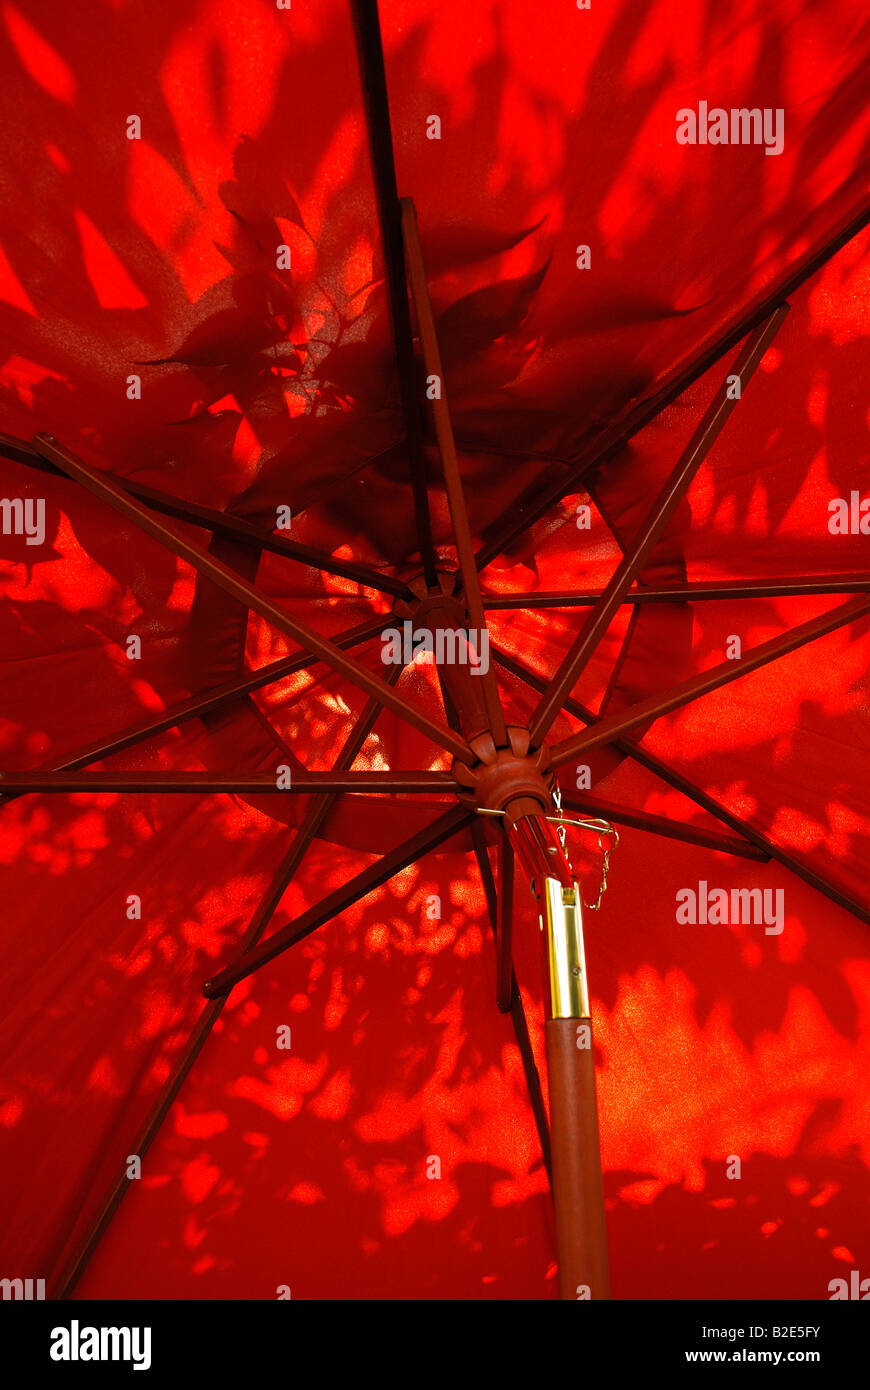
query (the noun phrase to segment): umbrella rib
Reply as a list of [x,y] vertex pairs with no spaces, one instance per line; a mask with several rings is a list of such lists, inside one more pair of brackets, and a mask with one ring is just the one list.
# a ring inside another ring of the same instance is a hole
[[171,528],[156,519],[137,501],[104,474],[91,468],[59,445],[52,436],[41,434],[34,438],[35,447],[64,471],[121,514],[279,630],[285,633],[369,695],[379,699],[398,716],[463,761],[472,762],[474,755],[464,740],[444,725],[433,720],[346,653],[280,608],[259,590],[214,556],[205,553]]
[[[623,604],[637,604],[651,602],[687,602],[737,599],[800,596],[870,592],[870,573],[851,573],[831,576],[788,577],[774,580],[762,578],[719,581],[700,581],[677,585],[662,585],[629,589],[621,600]],[[486,610],[526,610],[594,606],[605,596],[606,590],[596,590],[583,593],[547,591],[530,594],[483,594],[483,605]]]
[[[240,944],[242,954],[253,948],[260,939],[336,797],[336,793],[327,793],[314,798],[289,848],[282,858],[263,897],[257,907]],[[206,1004],[170,1076],[149,1111],[130,1150],[142,1159],[148,1151],[221,1012],[228,996],[221,995]],[[95,1219],[62,1277],[53,1297],[60,1299],[68,1297],[97,1247],[130,1184],[125,1159]],[[372,697],[344,744],[335,764],[335,770],[348,770],[360,752],[383,706]],[[391,671],[389,681],[396,681],[404,668],[398,662]]]
[[[761,831],[732,812],[691,780],[644,748],[632,737],[614,737],[611,742],[620,751],[728,826],[760,849],[770,858],[780,863],[819,892],[865,924],[870,925],[870,910],[851,897],[787,850],[779,846]],[[543,689],[546,682],[515,659],[497,649],[493,650],[494,659],[517,678],[536,689]],[[564,710],[591,726],[599,723],[599,717],[575,699],[567,699]]]
[[336,770],[313,771],[291,768],[281,777],[290,785],[280,785],[276,772],[136,771],[56,772],[50,769],[0,773],[0,787],[11,796],[37,792],[66,793],[88,791],[94,792],[187,794],[288,795],[316,792],[391,794],[427,793],[455,793],[461,789],[449,772],[423,770],[394,772],[389,770],[340,771]]
[[512,850],[506,836],[502,835],[499,841],[499,876],[503,891],[498,894],[489,859],[484,831],[477,819],[472,825],[472,838],[484,888],[496,943],[497,957],[497,1000],[499,1011],[503,1013],[510,1011],[512,995],[512,908],[514,867]]
[[497,1000],[500,1011],[505,1012],[510,1009],[516,985],[512,962],[514,866],[514,852],[506,833],[502,833],[499,843],[499,861],[502,890],[499,899],[498,926],[498,963]]
[[749,842],[743,837],[725,835],[624,806],[592,796],[578,795],[562,790],[562,803],[565,808],[608,820],[625,826],[679,841],[700,846],[731,855],[761,862],[768,862],[771,856],[763,849]]
[[604,717],[594,727],[562,741],[551,748],[552,766],[558,767],[576,756],[635,728],[687,704],[867,614],[870,610],[870,596],[851,600],[752,649],[738,660],[727,660],[664,691],[658,692],[637,704]]
[[[613,574],[601,597],[587,618],[532,715],[529,725],[532,747],[540,746],[553,722],[606,632],[614,616],[657,543],[665,531],[693,479],[754,374],[760,362],[789,312],[789,305],[779,305],[747,340],[707,409],[666,483]],[[735,381],[739,386],[740,395],[734,395]]]
[[[199,1017],[176,1064],[174,1071],[153,1103],[129,1151],[144,1159],[224,1006],[225,996],[208,1001]],[[79,1249],[62,1275],[53,1297],[60,1300],[68,1297],[89,1262],[130,1185],[125,1159],[106,1198]],[[284,892],[308,843],[299,843],[305,829],[301,827],[275,872],[266,893],[257,908],[241,943],[242,952],[247,951],[259,940]]]
[[[550,1133],[540,1076],[532,1049],[526,1014],[510,956],[499,953],[499,970],[507,960],[508,974],[505,993],[509,999],[508,1007],[523,1067],[527,1090],[535,1121],[546,1171],[552,1186]],[[472,836],[475,846],[475,852],[487,900],[491,927],[498,946],[502,938],[500,919],[501,907],[506,895],[497,893],[482,828],[478,819],[472,822]],[[501,841],[512,857],[512,850],[505,835]],[[511,857],[511,884],[513,866]],[[499,976],[499,989],[503,988]],[[501,859],[502,870],[505,860]]]
[[418,545],[427,588],[437,585],[437,568],[430,517],[422,421],[416,383],[413,341],[388,96],[377,0],[353,0],[352,6],[361,85],[365,105],[370,154],[386,273],[386,285],[401,403],[407,441]]
[[[614,744],[654,774],[733,828],[758,850],[760,858],[776,861],[803,880],[810,886],[866,925],[870,925],[870,910],[841,890],[794,854],[772,841],[769,837],[742,818],[737,816],[668,764],[648,754],[631,739],[614,739]],[[563,792],[563,804],[570,805],[570,798]]]
[[[318,664],[321,658],[302,653],[270,664],[204,694],[199,694],[144,723],[90,745],[61,762],[34,770],[60,772],[76,770],[120,752],[134,745],[184,724],[188,720],[209,714],[229,703],[280,679]],[[382,617],[357,626],[331,639],[340,647],[357,645],[377,635],[382,627]],[[14,798],[13,794],[0,796],[0,806]]]
[[[444,376],[413,200],[401,199],[402,225],[409,274],[420,334],[426,376],[438,378],[439,392],[431,404],[466,604],[471,622],[481,644],[488,636],[467,511],[449,409]],[[507,732],[494,669],[490,663],[482,674],[482,685],[490,732],[497,747],[508,745]]]
[[284,928],[276,932],[244,957],[236,959],[203,985],[203,993],[210,999],[228,992],[239,982],[312,933],[327,922],[358,902],[397,873],[441,844],[469,824],[475,812],[463,806],[455,806],[434,821],[362,871]]
[[[321,550],[273,533],[264,534],[247,519],[180,499],[143,483],[106,472],[102,476],[111,480],[121,491],[142,502],[156,512],[248,545],[269,551],[321,571],[349,579],[365,587],[397,597],[406,599],[411,595],[407,585],[360,562],[341,560]],[[0,455],[55,476],[68,477],[64,470],[54,465],[25,442],[0,433]]]
[[477,551],[476,562],[479,571],[487,566],[565,497],[573,491],[585,474],[614,455],[767,317],[776,306],[794,293],[870,221],[870,201],[865,199],[858,212],[846,219],[830,237],[810,248],[776,284],[753,304],[737,313],[725,329],[687,361],[677,366],[656,393],[631,407],[621,423],[616,422],[588,447],[583,457],[534,500],[515,508],[518,514]]

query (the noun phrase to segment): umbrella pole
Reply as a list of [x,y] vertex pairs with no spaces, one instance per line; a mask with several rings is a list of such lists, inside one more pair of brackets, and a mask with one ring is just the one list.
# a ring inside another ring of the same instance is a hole
[[[561,1300],[607,1299],[611,1296],[592,1035],[583,953],[580,899],[577,887],[565,889],[555,879],[546,879],[546,931],[550,969],[551,1012],[545,1026],[550,1108],[552,1177]],[[569,984],[566,995],[559,996],[558,978]]]
[[541,924],[545,940],[549,1004],[545,1030],[549,1096],[552,1181],[561,1300],[609,1300],[610,1278],[595,1078],[593,1040],[583,939],[581,894],[554,834],[539,808],[523,812],[520,820],[514,820],[520,805],[508,808],[508,836],[523,866],[532,875],[541,909]]

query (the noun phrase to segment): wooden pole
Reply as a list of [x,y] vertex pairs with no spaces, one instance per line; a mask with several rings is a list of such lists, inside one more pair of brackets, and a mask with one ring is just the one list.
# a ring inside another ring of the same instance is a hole
[[551,1154],[561,1301],[610,1299],[609,1264],[600,1149],[591,1018],[549,1018],[545,1025],[550,1111]]
[[544,930],[549,1008],[545,1026],[550,1117],[551,1183],[554,1204],[560,1300],[601,1300],[610,1298],[609,1264],[594,1067],[594,1055],[582,927],[581,893],[558,840],[542,811],[528,811],[515,820],[517,803],[511,804],[506,819],[508,839],[524,867],[533,874]]

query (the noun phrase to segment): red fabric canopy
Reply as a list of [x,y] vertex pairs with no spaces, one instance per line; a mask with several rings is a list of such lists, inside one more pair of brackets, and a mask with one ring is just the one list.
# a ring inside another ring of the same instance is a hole
[[[866,17],[859,3],[593,6],[382,0],[381,13],[399,191],[415,200],[472,528],[481,543],[563,477],[565,495],[482,571],[491,596],[602,589],[726,372],[732,355],[708,369],[647,426],[578,481],[577,467],[603,438],[858,218],[867,193]],[[277,507],[292,508],[292,539],[405,580],[421,570],[383,277],[383,260],[349,6],[305,3],[88,0],[69,8],[2,4],[0,198],[0,430],[23,440],[48,431],[89,464],[273,531]],[[544,1298],[556,1296],[547,1178],[510,1022],[495,1010],[493,949],[471,837],[466,831],[237,987],[75,1293],[79,1297],[298,1298]],[[868,1266],[868,926],[776,862],[761,864],[624,829],[601,913],[586,924],[615,1297],[827,1297],[829,1279]],[[0,1126],[0,1275],[59,1279],[199,1016],[202,981],[230,959],[310,798],[81,794],[24,796],[0,808]],[[45,544],[2,535],[0,763],[5,771],[57,765],[91,743],[295,650],[291,642],[70,481],[36,471],[3,449],[1,495],[46,500]],[[645,584],[869,573],[867,534],[831,534],[829,502],[867,491],[868,233],[859,231],[789,296],[791,314],[642,574]],[[869,624],[866,617],[653,724],[642,746],[870,912]],[[330,768],[366,700],[320,665],[94,765],[132,769]],[[722,660],[733,635],[747,649],[843,601],[828,595],[623,606],[573,694],[593,710],[619,708]],[[274,918],[281,926],[444,810],[443,799],[346,796],[338,798]],[[289,611],[328,636],[390,611],[390,595],[224,538],[211,548]],[[714,818],[611,745],[589,756],[595,796],[715,831]],[[555,672],[587,609],[492,610],[492,643],[540,677]],[[677,923],[675,894],[698,883],[784,892],[785,930]],[[676,113],[699,104],[783,110],[784,148],[678,144]],[[450,756],[384,711],[356,767],[443,769]],[[520,881],[515,962],[541,1067],[543,1006],[535,908]],[[440,562],[455,569],[450,518],[432,445],[432,522]],[[525,724],[539,697],[515,673],[498,673],[508,722]],[[441,700],[431,667],[404,671],[397,688],[441,718]],[[377,636],[355,653],[382,673]],[[128,635],[142,637],[141,660],[127,660]],[[581,727],[563,712],[554,738]],[[584,859],[593,896],[599,860]]]

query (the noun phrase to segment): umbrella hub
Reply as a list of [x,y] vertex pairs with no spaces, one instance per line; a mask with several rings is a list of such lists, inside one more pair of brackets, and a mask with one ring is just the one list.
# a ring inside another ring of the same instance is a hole
[[456,572],[441,571],[437,576],[437,584],[429,587],[421,575],[409,583],[413,598],[397,600],[392,611],[401,621],[409,660],[418,649],[432,652],[447,706],[449,718],[453,718],[470,744],[488,729],[489,721],[480,677],[489,667],[488,633],[473,630]]
[[395,615],[403,619],[410,619],[418,624],[434,610],[445,610],[455,617],[456,624],[460,625],[467,620],[467,612],[464,603],[457,596],[459,592],[459,576],[455,571],[437,571],[437,584],[429,587],[422,573],[408,581],[407,585],[414,597],[407,599],[397,599],[393,608]]
[[485,733],[471,739],[471,746],[476,755],[476,762],[470,766],[458,760],[453,764],[453,775],[465,790],[457,795],[482,810],[506,811],[508,824],[529,814],[538,814],[551,808],[552,797],[547,784],[549,760],[546,748],[530,749],[529,729],[510,725],[507,730],[510,747],[497,749],[490,733]]

